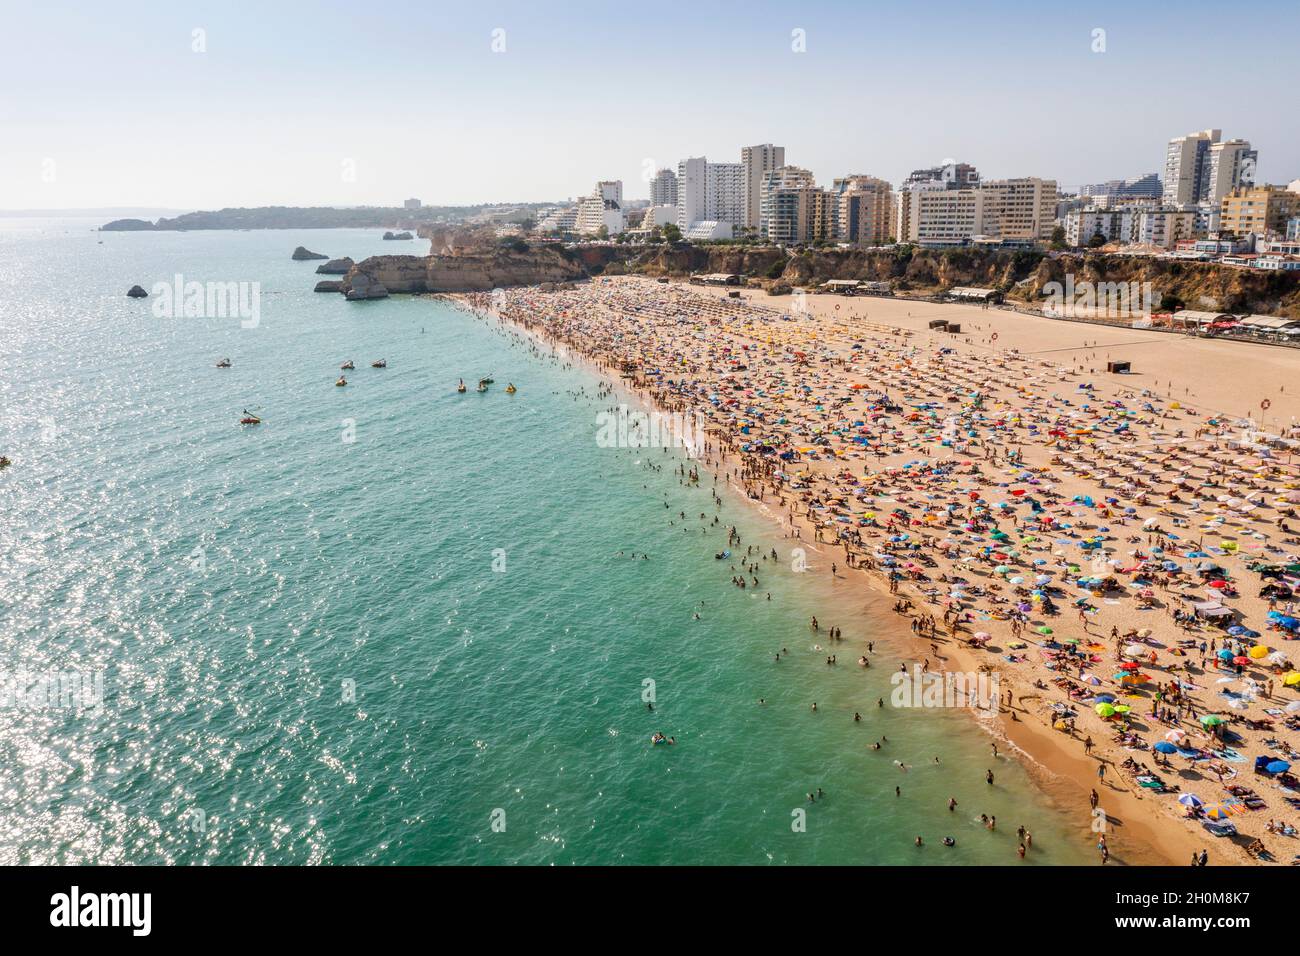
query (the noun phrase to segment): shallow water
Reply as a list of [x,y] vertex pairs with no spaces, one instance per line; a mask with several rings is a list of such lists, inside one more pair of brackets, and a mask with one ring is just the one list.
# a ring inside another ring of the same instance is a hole
[[[378,230],[96,234],[82,220],[0,221],[0,450],[15,461],[0,477],[0,669],[103,676],[101,708],[0,707],[0,862],[267,863],[1015,863],[1016,825],[1034,832],[1033,863],[1090,860],[1086,820],[1053,810],[1012,760],[996,760],[997,786],[985,784],[990,739],[961,711],[877,709],[897,661],[880,644],[870,672],[853,664],[873,632],[819,574],[795,575],[780,531],[729,496],[716,529],[707,475],[696,489],[679,484],[680,452],[598,448],[594,375],[538,352],[516,335],[428,298],[358,303],[312,291],[315,264],[289,260],[299,243],[334,256],[425,252],[425,244],[381,242]],[[152,303],[123,293],[182,273],[187,280],[261,283],[260,324],[243,329],[238,318],[157,318]],[[714,560],[729,522],[781,562],[759,561],[760,589],[732,587],[731,562]],[[846,630],[833,668],[806,625],[812,613]],[[345,358],[357,361],[346,389],[332,385]],[[244,407],[265,417],[257,429],[237,425]],[[498,384],[479,396],[472,381],[490,372]],[[676,736],[676,746],[649,746],[654,731]],[[980,828],[980,812],[998,816],[998,833]],[[653,680],[655,712],[641,699]]]

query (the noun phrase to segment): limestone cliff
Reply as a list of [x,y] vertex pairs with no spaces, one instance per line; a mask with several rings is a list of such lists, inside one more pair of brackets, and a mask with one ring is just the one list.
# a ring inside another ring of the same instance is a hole
[[1300,317],[1300,273],[1262,271],[1210,263],[1079,253],[1046,254],[1032,251],[994,251],[972,248],[929,250],[904,245],[889,249],[844,249],[810,250],[787,257],[776,248],[719,245],[645,249],[632,253],[617,253],[607,247],[592,247],[587,254],[610,256],[606,263],[586,262],[590,273],[623,271],[651,275],[685,276],[694,273],[723,272],[745,275],[750,283],[778,291],[801,286],[814,286],[833,278],[889,282],[897,292],[937,293],[957,285],[996,288],[1014,300],[1037,304],[1045,284],[1073,274],[1076,284],[1085,280],[1096,283],[1151,282],[1155,302],[1201,309]]
[[[419,293],[488,291],[494,288],[578,280],[588,275],[579,260],[565,255],[561,250],[547,248],[517,252],[507,248],[484,253],[449,256],[378,256],[367,258],[352,267],[340,284],[340,291],[352,297],[376,298],[373,292],[377,285],[389,293]],[[367,292],[364,296],[351,295],[355,290]]]

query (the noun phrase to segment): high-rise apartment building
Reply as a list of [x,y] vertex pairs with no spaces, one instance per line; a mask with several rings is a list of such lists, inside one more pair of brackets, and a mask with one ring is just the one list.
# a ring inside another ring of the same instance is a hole
[[915,183],[900,192],[898,208],[898,233],[896,237],[900,242],[913,242],[929,245],[962,245],[981,232],[982,214],[982,191],[977,188],[948,188],[940,181]]
[[1205,203],[1217,208],[1224,197],[1237,186],[1254,184],[1258,154],[1247,141],[1236,139],[1221,142],[1221,129],[1207,129],[1170,140],[1167,149],[1163,197],[1166,205],[1187,206]]
[[1208,129],[1172,139],[1168,142],[1163,185],[1163,199],[1166,204],[1177,206],[1193,205],[1200,201],[1209,149],[1211,145],[1219,141],[1222,130]]
[[1248,142],[1238,139],[1212,144],[1208,153],[1199,201],[1218,207],[1227,195],[1239,186],[1254,186],[1257,151],[1252,149]]
[[715,222],[725,224],[732,230],[741,228],[744,222],[743,197],[743,166],[739,163],[709,163],[705,157],[693,157],[680,161],[677,175],[678,185],[677,224],[684,233],[696,222]]
[[670,169],[665,168],[658,171],[650,183],[650,202],[652,206],[677,206],[678,192],[677,175]]
[[832,191],[836,204],[836,238],[859,245],[880,244],[892,236],[893,190],[888,182],[871,176],[853,175],[834,180]]
[[778,244],[798,244],[833,238],[835,231],[836,205],[832,194],[817,188],[812,172],[798,167],[782,166],[765,174],[761,194],[760,230],[764,238]]
[[1050,239],[1055,223],[1057,192],[1057,181],[1027,177],[1006,180],[984,181],[979,188],[982,195],[980,234],[991,238],[1041,241]]
[[743,199],[744,215],[741,225],[747,229],[759,229],[761,216],[761,194],[765,176],[772,171],[785,166],[785,147],[766,144],[741,148],[741,165],[743,169]]

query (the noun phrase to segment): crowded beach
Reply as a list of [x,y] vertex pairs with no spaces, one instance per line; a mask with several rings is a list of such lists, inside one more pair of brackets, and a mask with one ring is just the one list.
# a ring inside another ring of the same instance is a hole
[[[931,671],[977,669],[997,677],[1001,726],[1013,738],[1029,724],[1093,778],[1069,771],[1096,816],[1116,800],[1182,847],[1208,846],[1211,863],[1293,863],[1300,859],[1300,780],[1291,772],[1300,739],[1300,606],[1300,462],[1300,430],[1286,385],[1300,369],[1300,352],[1231,343],[1186,343],[1156,334],[1005,314],[977,307],[818,295],[741,295],[636,277],[610,277],[555,291],[521,288],[459,298],[475,313],[521,326],[553,345],[566,344],[665,412],[696,415],[708,437],[698,454],[732,486],[782,522],[786,534],[819,555],[810,569],[851,587],[866,583],[889,592],[916,639],[914,657]],[[962,333],[930,328],[938,314],[959,317]],[[1133,374],[1109,374],[1111,352],[1132,362]]]

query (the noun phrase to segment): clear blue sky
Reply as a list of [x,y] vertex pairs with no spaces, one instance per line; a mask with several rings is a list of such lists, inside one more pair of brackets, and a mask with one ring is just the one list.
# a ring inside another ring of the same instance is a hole
[[[1295,69],[1300,3],[1268,0],[1234,8],[1198,0],[1186,3],[878,2],[428,2],[155,2],[79,3],[10,4],[0,74],[0,209],[139,205],[187,208],[277,204],[394,204],[411,195],[432,203],[557,199],[589,192],[597,178],[622,178],[629,199],[647,195],[641,170],[694,155],[735,162],[742,145],[771,141],[824,182],[852,171],[897,180],[914,168],[951,158],[974,162],[985,176],[1039,175],[1072,185],[1159,170],[1168,138],[1208,126],[1251,141],[1260,153],[1260,179],[1282,183],[1300,176]],[[1092,52],[1095,28],[1105,29],[1106,52]],[[791,51],[795,29],[806,31],[806,52]],[[496,29],[504,30],[504,53],[491,50]],[[203,30],[206,52],[194,52],[194,30]]]

